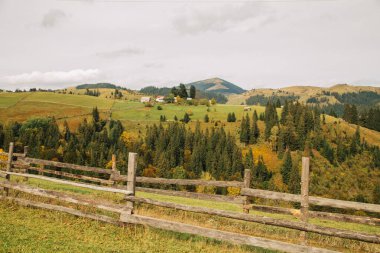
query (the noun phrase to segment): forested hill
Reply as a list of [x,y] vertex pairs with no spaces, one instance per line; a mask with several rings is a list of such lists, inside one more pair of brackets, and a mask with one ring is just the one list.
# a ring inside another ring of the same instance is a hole
[[127,89],[124,87],[119,86],[109,83],[97,83],[95,84],[83,84],[76,86],[76,89],[103,89],[101,88],[108,89]]
[[238,86],[234,84],[220,78],[210,78],[212,79],[208,79],[194,82],[186,84],[187,87],[194,86],[196,89],[204,91],[220,93],[227,94],[240,94],[245,92],[245,90]]

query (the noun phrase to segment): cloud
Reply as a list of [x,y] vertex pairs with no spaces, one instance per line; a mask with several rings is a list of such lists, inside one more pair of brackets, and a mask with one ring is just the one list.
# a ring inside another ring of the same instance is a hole
[[163,63],[159,63],[151,62],[149,63],[145,63],[143,66],[143,67],[148,68],[153,68],[151,69],[158,68],[163,68],[164,66],[164,64]]
[[245,3],[238,5],[225,5],[217,8],[197,10],[194,10],[184,15],[176,17],[173,21],[173,25],[178,32],[184,34],[198,34],[198,33],[211,31],[216,32],[223,32],[237,27],[245,22],[260,18],[263,14],[267,14],[263,6],[257,3]]
[[42,26],[47,28],[56,26],[59,22],[67,17],[65,13],[61,10],[55,9],[53,9],[44,15],[41,24]]
[[6,86],[10,87],[14,85],[35,85],[39,87],[49,85],[52,87],[58,84],[60,85],[65,84],[85,82],[95,80],[100,77],[100,71],[97,69],[88,69],[86,70],[78,69],[67,71],[60,71],[42,72],[36,71],[29,73],[24,73],[15,75],[0,77],[0,83]]
[[132,48],[126,48],[118,50],[104,52],[98,53],[96,55],[103,58],[114,58],[126,56],[130,56],[141,55],[145,53],[144,49],[136,48],[130,47]]

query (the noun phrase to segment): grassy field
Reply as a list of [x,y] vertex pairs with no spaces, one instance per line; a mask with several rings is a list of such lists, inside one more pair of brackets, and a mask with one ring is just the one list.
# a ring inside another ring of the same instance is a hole
[[[7,202],[0,204],[0,216],[2,220],[0,227],[0,241],[3,245],[4,252],[23,252],[45,252],[54,245],[61,252],[99,252],[106,251],[115,252],[124,251],[128,248],[132,248],[131,252],[267,252],[255,248],[239,247],[228,244],[193,236],[152,229],[140,226],[127,226],[127,228],[119,228],[59,213],[25,208]],[[141,203],[137,208],[137,214],[175,221],[217,229],[295,243],[299,243],[299,231],[271,226],[240,221],[213,216],[157,207]],[[308,240],[311,245],[347,252],[380,252],[380,246],[372,244],[308,233]],[[35,179],[30,179],[27,184],[47,189],[65,192],[90,198],[102,198],[118,203],[122,203],[123,195],[101,192],[43,181]],[[229,203],[224,203],[160,195],[156,194],[137,192],[137,196],[151,198],[157,200],[238,212],[242,211],[241,206]],[[331,227],[369,233],[380,234],[380,227],[315,219],[311,219],[311,223]],[[295,220],[294,216],[256,212],[250,213],[289,220]],[[60,202],[18,193],[19,197],[34,199],[54,204]],[[76,209],[76,205],[64,204]],[[13,181],[20,181],[20,178],[14,177]],[[150,241],[144,241],[143,238],[149,238]]]

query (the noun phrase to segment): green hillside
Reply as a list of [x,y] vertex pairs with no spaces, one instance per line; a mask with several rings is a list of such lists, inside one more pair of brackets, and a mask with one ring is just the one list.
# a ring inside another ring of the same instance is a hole
[[186,84],[187,87],[190,87],[192,84],[198,90],[214,92],[226,94],[240,94],[244,92],[245,92],[245,90],[238,86],[225,80],[218,78],[210,78],[212,79],[208,79],[190,83]]

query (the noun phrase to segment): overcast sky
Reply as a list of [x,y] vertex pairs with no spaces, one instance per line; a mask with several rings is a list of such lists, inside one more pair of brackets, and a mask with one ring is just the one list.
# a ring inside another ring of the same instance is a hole
[[262,87],[279,87],[293,85],[312,85],[327,86],[339,83],[380,86],[380,0],[331,0],[225,1],[208,0],[202,1],[160,0],[0,0],[0,87],[9,89],[37,87],[46,88],[57,88],[92,82],[109,82],[135,89],[149,85],[168,86],[214,77],[220,77],[248,89]]

